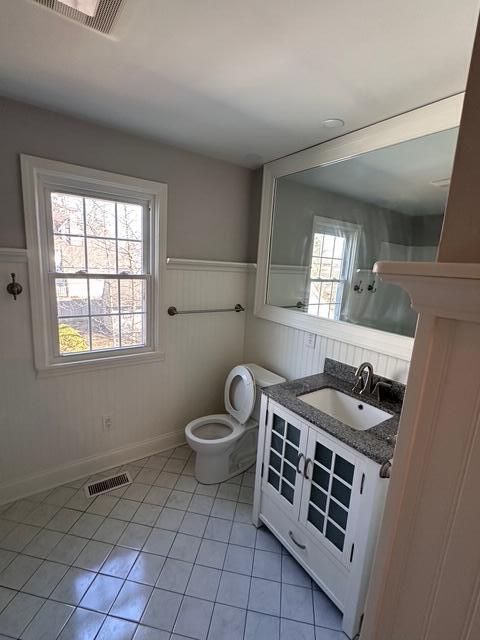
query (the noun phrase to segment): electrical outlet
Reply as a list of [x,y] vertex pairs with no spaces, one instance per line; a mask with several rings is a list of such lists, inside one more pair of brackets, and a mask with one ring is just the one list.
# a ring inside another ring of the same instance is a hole
[[105,415],[102,417],[102,421],[103,431],[108,432],[110,432],[113,428],[113,419],[111,415]]
[[306,333],[304,339],[304,343],[305,347],[313,349],[315,349],[316,341],[316,334],[312,333]]

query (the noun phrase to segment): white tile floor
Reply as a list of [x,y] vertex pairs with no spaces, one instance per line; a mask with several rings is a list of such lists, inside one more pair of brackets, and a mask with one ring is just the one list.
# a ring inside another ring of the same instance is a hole
[[194,460],[188,447],[184,446],[125,466],[132,474],[133,484],[89,501],[82,490],[87,479],[56,488],[0,508],[0,639],[51,640],[178,640],[185,638],[204,640],[347,640],[340,631],[341,615],[301,568],[264,527],[256,531],[250,521],[254,476],[248,472],[220,485],[200,485],[193,476]]

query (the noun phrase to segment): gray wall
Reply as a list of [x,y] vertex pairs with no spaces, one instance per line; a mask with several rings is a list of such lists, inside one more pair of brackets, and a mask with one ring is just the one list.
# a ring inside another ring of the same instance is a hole
[[167,183],[168,187],[168,255],[172,257],[236,261],[254,261],[256,257],[257,212],[252,206],[252,172],[247,169],[192,153],[151,140],[7,99],[0,99],[0,247],[25,248],[25,242],[19,161],[19,154],[23,153]]

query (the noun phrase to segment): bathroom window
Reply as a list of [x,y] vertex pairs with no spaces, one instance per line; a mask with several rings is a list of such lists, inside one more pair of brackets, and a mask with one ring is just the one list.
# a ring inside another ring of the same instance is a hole
[[161,335],[160,298],[163,292],[161,267],[165,259],[166,185],[30,157],[22,156],[22,165],[35,347],[35,360],[38,371],[62,371],[87,366],[108,366],[161,357]]
[[349,279],[353,268],[359,231],[358,225],[332,219],[315,216],[313,226],[311,259],[308,288],[308,313],[320,317],[340,320],[345,284]]

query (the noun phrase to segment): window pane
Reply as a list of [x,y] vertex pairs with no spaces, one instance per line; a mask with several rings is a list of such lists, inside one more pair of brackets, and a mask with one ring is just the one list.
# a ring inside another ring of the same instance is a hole
[[138,274],[143,273],[143,243],[134,241],[118,241],[118,272],[120,273],[125,272],[129,274]]
[[322,243],[322,238],[323,238],[322,234],[316,233],[314,234],[313,245],[313,251],[312,249],[313,256],[319,256],[321,255]]
[[58,328],[59,338],[59,350],[60,354],[67,354],[84,352],[90,350],[89,333],[89,322],[88,318],[63,318],[59,320]]
[[144,314],[133,314],[129,315],[121,315],[121,346],[137,346],[145,344],[144,329]]
[[320,277],[320,273],[321,259],[313,258],[312,261],[311,269],[311,273],[310,277],[313,279],[318,278]]
[[340,305],[332,304],[330,305],[329,306],[329,313],[328,317],[331,319],[335,319],[339,317],[340,307]]
[[342,275],[341,271],[342,269],[342,261],[340,260],[332,260],[331,263],[332,263],[331,278],[340,280]]
[[51,193],[52,223],[54,233],[84,235],[83,205],[83,197],[60,193]]
[[129,312],[140,312],[145,310],[145,282],[142,280],[120,280],[120,291],[121,309],[122,313]]
[[89,310],[88,303],[88,288],[86,279],[62,278],[58,278],[55,282],[56,287],[57,305],[57,310],[58,316],[79,316],[88,315]]
[[98,199],[85,198],[86,229],[87,235],[92,236],[114,238],[116,234],[115,213],[115,202]]
[[95,273],[116,273],[116,240],[95,239],[89,238],[87,240],[87,250],[88,272]]
[[332,261],[328,259],[322,259],[322,260],[320,268],[320,277],[324,279],[330,279],[331,277]]
[[329,258],[333,257],[334,253],[334,243],[337,236],[328,235],[324,234],[323,237],[323,244],[322,251],[321,255],[325,257]]
[[[116,273],[139,274],[144,272],[144,245],[143,241],[145,209],[141,204],[116,202],[107,198],[86,197],[55,192],[51,194],[51,208],[55,262],[55,270],[67,277],[56,278],[55,284],[59,330],[61,334],[60,353],[70,353],[142,346],[146,345],[146,307],[147,285],[144,279],[120,280],[113,277]],[[82,271],[91,274],[113,274],[106,278],[71,278],[68,274]]]
[[54,235],[55,266],[55,270],[59,272],[71,273],[75,273],[86,268],[85,263],[85,242],[83,237],[60,235]]
[[141,206],[127,203],[117,203],[117,233],[119,238],[138,240],[142,240],[143,226],[143,210]]
[[334,258],[342,260],[344,256],[345,246],[345,238],[343,237],[337,236],[335,239],[335,243],[334,250],[333,254]]
[[333,287],[332,283],[322,283],[321,294],[320,299],[321,297],[321,303],[325,304],[334,302],[335,298],[333,296],[332,287]]
[[119,312],[118,285],[118,280],[90,279],[89,283],[90,293],[90,306],[92,315],[101,314],[114,314]]
[[323,317],[328,318],[329,316],[329,306],[326,304],[322,304],[320,305],[319,305],[317,313],[319,317]]
[[116,348],[120,346],[119,337],[119,316],[112,315],[114,316],[95,316],[91,318],[92,338],[92,350]]
[[311,282],[310,289],[309,300],[309,304],[313,303],[318,304],[320,300],[321,283],[315,282]]

